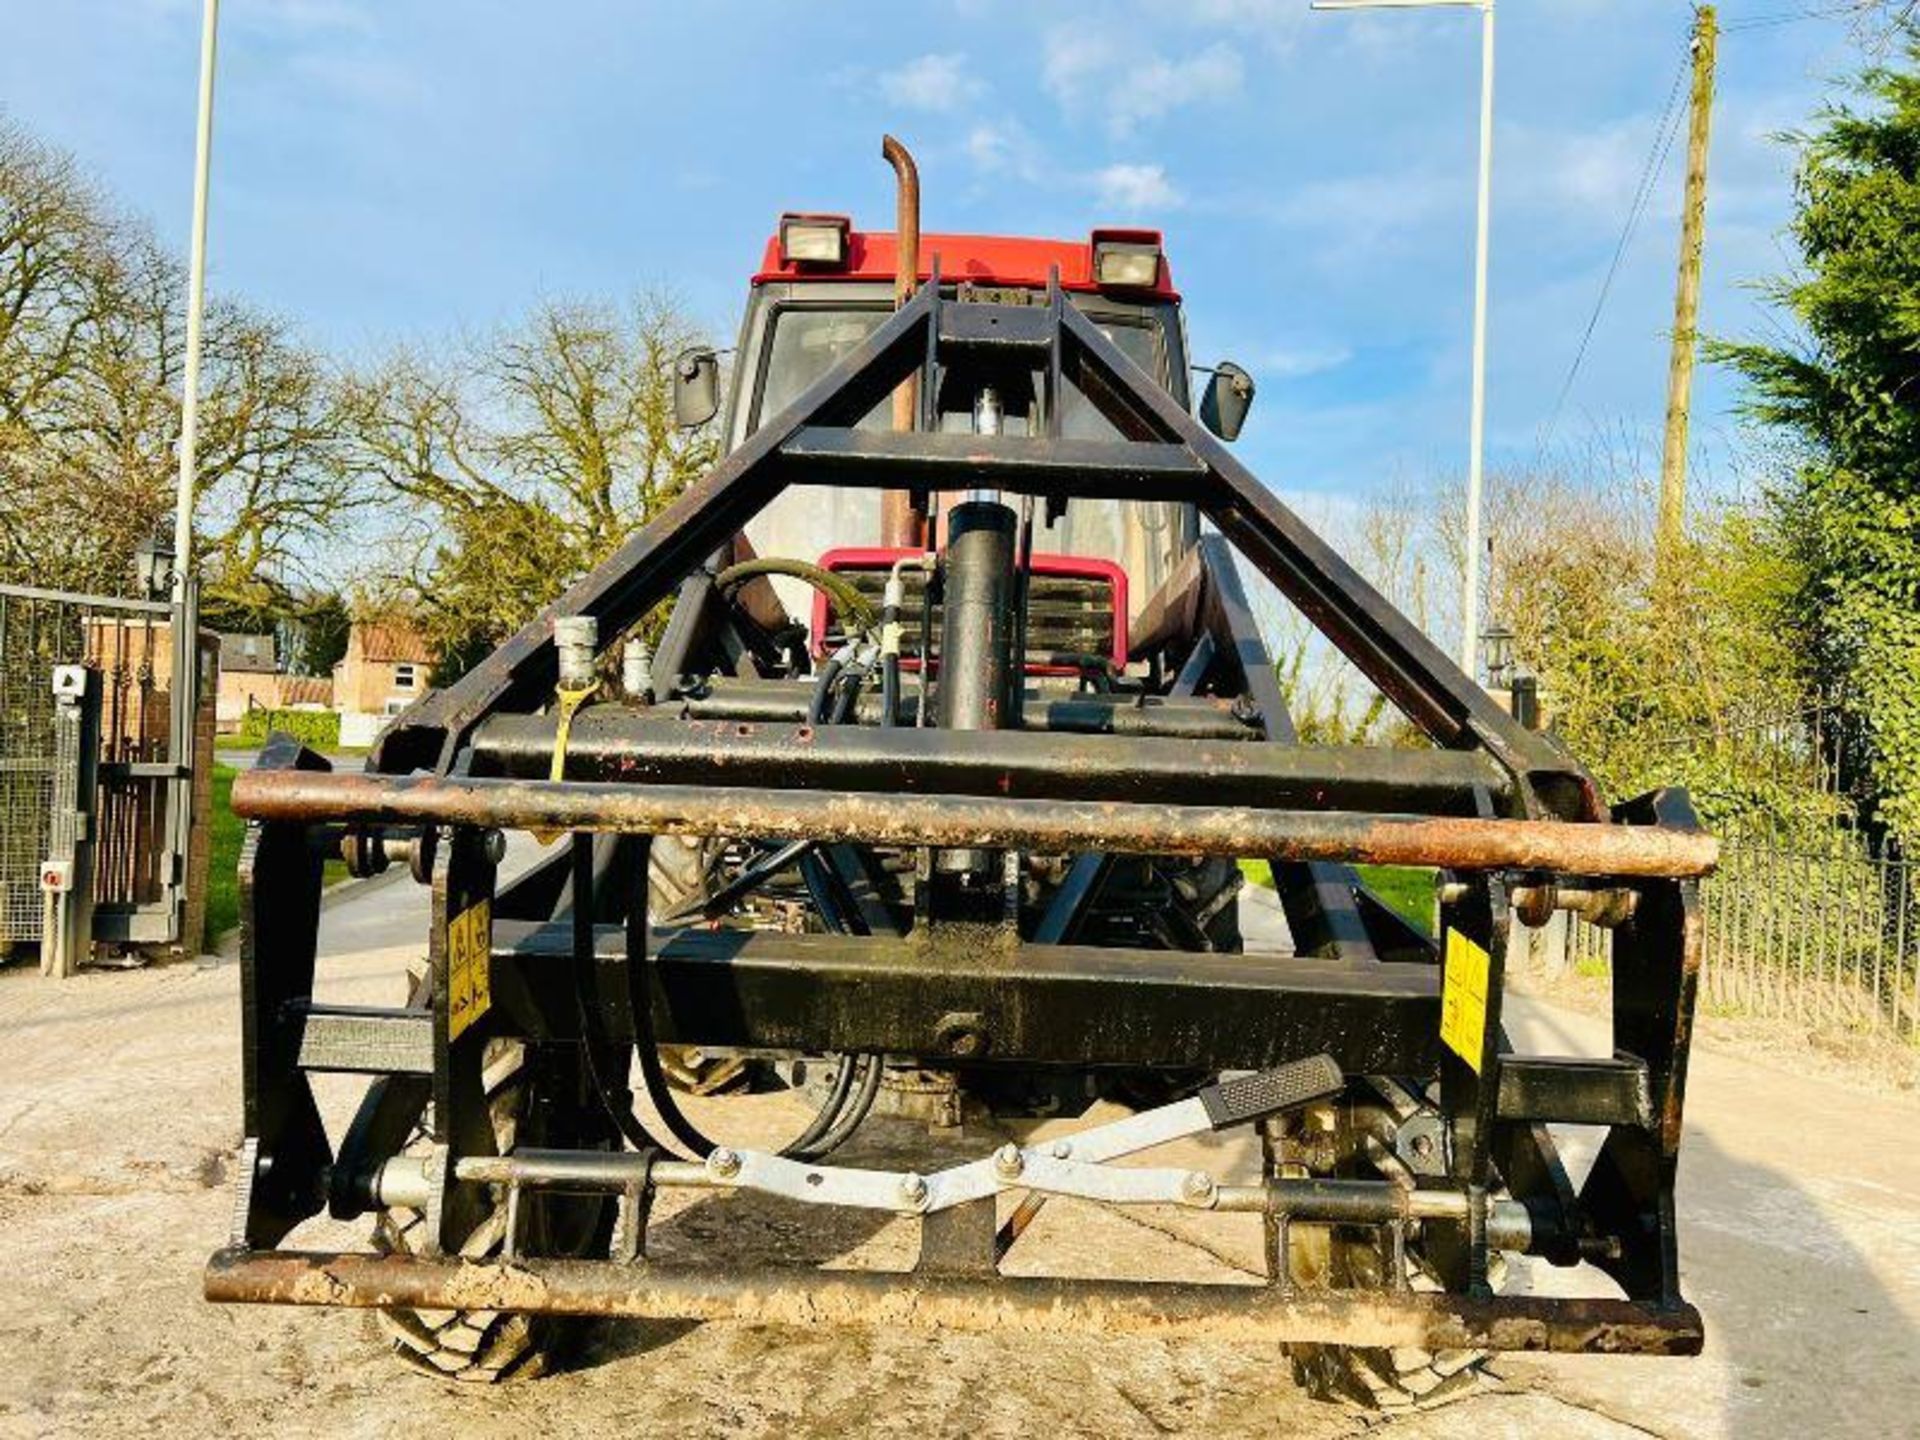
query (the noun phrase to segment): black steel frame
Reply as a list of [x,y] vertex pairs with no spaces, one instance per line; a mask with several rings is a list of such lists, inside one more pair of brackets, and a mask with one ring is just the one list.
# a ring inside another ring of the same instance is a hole
[[[1449,1173],[1421,1181],[1465,1195],[1464,1219],[1426,1222],[1450,1297],[1402,1306],[1478,1318],[1475,1343],[1674,1351],[1698,1346],[1698,1318],[1679,1295],[1673,1185],[1699,947],[1696,885],[1715,855],[1679,791],[1605,809],[1589,776],[1554,742],[1519,725],[1052,288],[1044,305],[955,303],[935,277],[845,360],[484,663],[400,717],[359,776],[338,775],[290,742],[275,742],[235,788],[235,809],[254,820],[242,862],[246,1146],[234,1243],[209,1272],[209,1294],[224,1299],[381,1304],[350,1286],[288,1286],[274,1250],[307,1215],[372,1208],[372,1175],[431,1097],[436,1163],[431,1227],[452,1254],[486,1193],[454,1164],[494,1152],[480,1085],[480,1051],[491,1034],[589,1046],[631,1041],[637,1006],[620,1001],[638,955],[651,954],[646,1016],[657,1041],[889,1054],[948,1064],[1192,1070],[1259,1068],[1324,1050],[1351,1072],[1437,1079],[1452,1140]],[[764,694],[696,690],[652,712],[591,707],[576,720],[563,781],[551,782],[556,616],[591,615],[611,639],[679,592],[657,665],[667,684],[717,662],[751,679],[755,627],[711,583],[749,519],[791,484],[1190,501],[1215,525],[1141,616],[1134,653],[1168,668],[1167,718],[1102,728],[1087,706],[986,738],[953,731],[796,725]],[[852,897],[859,874],[836,858],[852,935],[822,936],[648,931],[631,876],[634,848],[658,832],[1078,853],[1044,917],[988,954]],[[1302,958],[1289,962],[1072,944],[1117,855],[1183,852],[1268,857]],[[351,1012],[312,1002],[320,865],[328,847],[372,849],[404,832],[434,889],[431,996],[412,1010]],[[1615,1061],[1579,1062],[1512,1055],[1499,1019],[1504,965],[1515,928],[1552,910],[1557,886],[1615,894]],[[1235,551],[1258,568],[1433,744],[1428,751],[1300,746],[1236,568]],[[1487,1197],[1498,1182],[1536,1214],[1536,1246],[1557,1261],[1596,1260],[1623,1288],[1639,1341],[1572,1323],[1498,1340],[1496,1318],[1553,1310],[1543,1301],[1504,1311],[1487,1292]],[[1358,884],[1354,861],[1435,864],[1453,876],[1440,919],[1491,957],[1483,1053],[1465,1059],[1438,1042],[1442,954]],[[936,434],[940,375],[954,365],[1043,375],[1047,403],[1073,385],[1114,425],[1118,440]],[[456,1036],[451,1021],[449,927],[487,905],[492,1009]],[[487,833],[496,826],[574,831],[571,850],[500,891]],[[307,1075],[324,1069],[374,1075],[362,1113],[336,1155],[320,1123]],[[1544,1127],[1555,1119],[1609,1124],[1598,1164],[1576,1192]],[[915,433],[861,433],[854,422],[916,373],[922,413]],[[483,1296],[490,1308],[621,1309],[555,1293]],[[582,1034],[581,992],[600,998],[596,1034]],[[728,703],[775,706],[736,719]],[[1280,1329],[1313,1330],[1296,1308]]]

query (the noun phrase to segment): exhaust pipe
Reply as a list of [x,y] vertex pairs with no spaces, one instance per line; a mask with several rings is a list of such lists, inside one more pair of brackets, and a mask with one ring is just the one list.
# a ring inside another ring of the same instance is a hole
[[[913,294],[919,269],[920,194],[917,167],[909,151],[896,137],[884,135],[882,153],[895,171],[898,189],[896,227],[897,260],[895,286],[896,307],[904,305]],[[924,544],[923,518],[914,510],[911,493],[902,489],[883,492],[881,545],[891,548],[921,548]],[[917,376],[908,378],[893,394],[893,427],[896,432],[908,432],[916,428],[918,388]]]

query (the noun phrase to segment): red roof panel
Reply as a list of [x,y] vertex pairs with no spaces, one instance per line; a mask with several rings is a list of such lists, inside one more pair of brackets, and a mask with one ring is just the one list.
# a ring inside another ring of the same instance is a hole
[[[1052,267],[1058,266],[1063,289],[1083,292],[1100,290],[1092,275],[1092,240],[1075,241],[923,232],[920,242],[920,279],[930,278],[932,262],[937,255],[942,279],[1014,286],[1045,286]],[[849,235],[849,264],[843,268],[782,264],[777,234],[768,241],[754,284],[788,281],[870,281],[894,279],[897,266],[895,233],[855,231]],[[1105,229],[1095,232],[1099,238],[1125,242],[1161,244],[1159,231]],[[1156,285],[1148,293],[1166,300],[1177,300],[1168,262],[1163,253]]]

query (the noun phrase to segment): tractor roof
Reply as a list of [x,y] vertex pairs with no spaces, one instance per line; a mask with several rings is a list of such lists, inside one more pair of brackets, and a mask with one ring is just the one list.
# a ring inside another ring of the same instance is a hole
[[[942,279],[1012,286],[1045,286],[1052,267],[1058,267],[1064,290],[1094,293],[1102,289],[1093,276],[1093,249],[1099,240],[1160,246],[1163,238],[1158,230],[1100,229],[1083,241],[923,232],[920,238],[920,277],[928,278],[937,255]],[[846,264],[829,266],[783,260],[778,233],[769,239],[754,284],[790,281],[891,281],[896,271],[896,235],[892,232],[849,230]],[[1154,286],[1125,292],[1167,300],[1179,299],[1163,252]]]

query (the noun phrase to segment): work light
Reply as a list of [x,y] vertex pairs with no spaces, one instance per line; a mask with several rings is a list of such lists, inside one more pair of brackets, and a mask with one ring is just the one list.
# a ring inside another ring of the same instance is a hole
[[1125,288],[1153,288],[1159,281],[1162,249],[1157,242],[1102,239],[1096,234],[1093,246],[1095,282],[1102,287]]
[[848,217],[832,215],[786,214],[779,221],[779,239],[782,264],[836,267],[844,265],[847,260],[850,223]]

